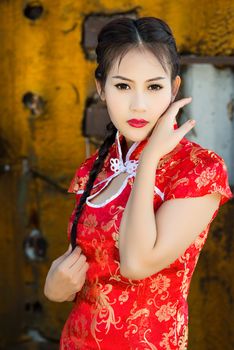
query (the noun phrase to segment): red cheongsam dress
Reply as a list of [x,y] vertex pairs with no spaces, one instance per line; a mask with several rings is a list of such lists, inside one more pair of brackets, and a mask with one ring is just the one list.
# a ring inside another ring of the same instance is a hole
[[[201,251],[206,240],[211,222],[217,214],[217,210],[209,224],[174,262],[151,276],[140,280],[133,280],[123,277],[120,273],[120,261],[118,243],[120,222],[135,179],[139,157],[148,140],[133,143],[123,160],[123,135],[117,130],[116,139],[110,149],[101,171],[97,177],[90,195],[87,199],[77,226],[77,244],[81,247],[89,265],[86,277],[86,281],[81,291],[77,293],[73,308],[63,328],[60,341],[60,350],[162,350],[186,350],[188,346],[188,307],[187,300],[191,279]],[[174,149],[160,159],[155,176],[154,199],[154,211],[158,209],[163,202],[176,198],[199,197],[210,193],[217,192],[221,193],[220,206],[233,197],[228,182],[227,170],[223,159],[212,150],[205,149],[184,137]],[[89,172],[97,156],[97,150],[93,155],[84,161],[76,172],[68,191],[76,194],[76,202],[78,202],[89,176]],[[118,191],[104,202],[100,204],[94,204],[89,201],[105,188],[113,178],[123,172],[128,172],[127,177]],[[73,210],[68,227],[68,237],[70,240],[70,233],[74,216]]]

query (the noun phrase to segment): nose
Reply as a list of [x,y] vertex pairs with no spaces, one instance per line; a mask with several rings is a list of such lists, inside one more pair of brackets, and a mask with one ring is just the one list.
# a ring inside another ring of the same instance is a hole
[[141,113],[146,111],[146,104],[145,97],[142,95],[144,94],[136,93],[133,97],[131,101],[130,110],[134,112],[141,112]]

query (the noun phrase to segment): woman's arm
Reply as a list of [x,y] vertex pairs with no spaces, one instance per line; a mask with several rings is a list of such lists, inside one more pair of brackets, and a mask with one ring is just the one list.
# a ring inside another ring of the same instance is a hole
[[144,149],[141,154],[135,179],[132,190],[123,215],[120,227],[119,243],[120,257],[120,270],[122,275],[131,279],[140,279],[151,275],[166,267],[180,256],[195,239],[198,234],[203,231],[210,222],[214,213],[218,209],[220,196],[218,193],[206,195],[195,198],[188,198],[168,200],[160,206],[155,215],[153,206],[155,174],[159,160],[162,156],[171,152],[180,141],[195,125],[195,121],[190,120],[181,125],[178,129],[174,130],[174,124],[176,116],[180,108],[191,102],[192,98],[185,98],[170,104],[168,108],[165,112],[158,120]]
[[155,215],[153,205],[155,178],[155,173],[160,157],[155,156],[153,163],[152,158],[153,157],[143,151],[139,160],[138,169],[131,193],[124,211],[120,227],[119,241],[120,259],[120,270],[122,275],[131,279],[141,279],[149,276],[157,272],[166,267],[180,256],[195,239],[198,234],[209,224],[215,211],[218,207],[220,197],[219,193],[209,194],[202,197],[181,199],[175,199],[167,201],[160,206]]

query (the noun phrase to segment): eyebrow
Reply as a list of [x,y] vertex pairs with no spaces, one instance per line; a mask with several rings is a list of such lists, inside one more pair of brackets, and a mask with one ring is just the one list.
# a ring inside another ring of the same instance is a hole
[[[112,78],[115,78],[128,81],[133,82],[134,82],[134,81],[125,77],[117,75],[118,76],[112,76]],[[165,79],[165,77],[157,77],[153,78],[146,80],[146,82],[148,82],[158,80]]]

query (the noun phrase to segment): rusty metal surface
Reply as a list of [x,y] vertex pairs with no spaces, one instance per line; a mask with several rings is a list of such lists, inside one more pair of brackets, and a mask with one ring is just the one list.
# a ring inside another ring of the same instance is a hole
[[59,348],[59,343],[45,343],[29,342],[25,342],[27,343],[19,344],[19,343],[12,346],[6,348],[1,350],[58,350]]
[[[138,16],[152,16],[160,17],[168,22],[176,36],[178,48],[182,55],[210,56],[214,64],[224,64],[233,65],[232,57],[234,53],[234,2],[226,0],[207,1],[168,1],[164,2],[156,0],[140,1],[92,1],[48,0],[41,3],[38,9],[33,10],[27,7],[29,2],[7,1],[0,1],[1,44],[0,49],[1,64],[0,69],[0,143],[1,147],[0,160],[0,221],[1,225],[0,240],[0,295],[1,301],[0,310],[1,316],[0,345],[9,350],[7,344],[21,335],[25,328],[30,326],[36,328],[49,338],[53,335],[55,341],[59,339],[61,330],[72,305],[48,302],[42,293],[46,274],[53,259],[62,254],[67,248],[66,228],[69,216],[74,205],[74,197],[64,193],[77,167],[85,157],[85,141],[80,129],[87,97],[93,96],[95,89],[93,77],[95,62],[85,58],[82,41],[85,20],[92,14],[105,15],[134,13]],[[233,290],[232,266],[233,262],[233,205],[229,203],[217,218],[204,251],[201,257],[191,290],[190,315],[191,323],[190,350],[231,349],[230,344],[233,339],[231,332],[231,297]],[[48,244],[46,255],[41,261],[31,259],[24,253],[23,242],[35,228],[39,229]],[[33,344],[25,343],[26,349],[36,349]],[[185,57],[184,62],[191,63],[191,58]],[[216,58],[221,54],[224,58]]]

